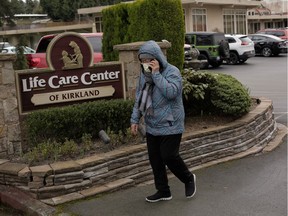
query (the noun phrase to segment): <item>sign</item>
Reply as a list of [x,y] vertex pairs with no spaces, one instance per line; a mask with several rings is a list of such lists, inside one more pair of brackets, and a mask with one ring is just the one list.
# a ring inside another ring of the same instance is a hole
[[90,43],[80,35],[76,33],[64,33],[54,38],[50,43],[47,50],[47,61],[49,68],[45,69],[33,69],[16,71],[16,77],[20,114],[26,113],[35,110],[51,107],[55,107],[73,104],[77,103],[102,99],[107,99],[126,98],[125,89],[125,81],[122,62],[103,62],[93,65],[93,55]]

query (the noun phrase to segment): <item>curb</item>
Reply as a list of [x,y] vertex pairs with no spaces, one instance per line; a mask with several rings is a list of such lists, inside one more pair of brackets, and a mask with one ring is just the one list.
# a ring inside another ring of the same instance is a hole
[[9,206],[22,212],[26,215],[26,214],[30,216],[47,216],[52,215],[54,214],[56,210],[52,207],[47,205],[40,201],[33,198],[26,193],[14,187],[0,185],[0,201],[5,205]]

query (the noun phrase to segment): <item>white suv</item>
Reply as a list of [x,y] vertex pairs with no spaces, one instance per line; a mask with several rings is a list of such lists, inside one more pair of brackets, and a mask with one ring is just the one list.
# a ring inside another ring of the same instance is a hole
[[234,34],[225,34],[225,38],[226,40],[229,44],[230,53],[230,57],[227,61],[228,64],[236,64],[243,63],[249,58],[255,56],[254,42],[246,35]]

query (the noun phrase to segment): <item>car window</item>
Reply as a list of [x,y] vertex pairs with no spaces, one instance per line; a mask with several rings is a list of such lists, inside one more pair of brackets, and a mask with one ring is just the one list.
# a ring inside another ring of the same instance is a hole
[[7,49],[3,49],[2,48],[1,53],[8,53],[8,50]]
[[234,38],[230,37],[226,37],[226,41],[229,43],[236,43],[236,40]]
[[214,37],[214,44],[219,44],[226,39],[225,38],[223,35],[219,34],[215,34]]
[[50,38],[45,38],[45,39],[43,38],[38,45],[37,50],[38,53],[45,53],[49,44],[53,38],[52,37]]
[[185,43],[188,44],[194,44],[194,43],[193,39],[194,35],[185,35]]
[[258,41],[257,42],[265,40],[265,37],[261,36],[257,36],[259,35],[255,36],[252,37],[254,41]]
[[196,39],[196,45],[213,45],[213,41],[212,36],[208,35],[200,35],[202,36],[197,36]]
[[88,40],[91,44],[93,48],[94,52],[101,52],[102,50],[102,37],[98,36],[93,36],[95,37],[87,37]]
[[246,36],[238,38],[243,42],[245,42],[250,43],[251,41],[251,39],[249,37]]
[[285,35],[284,31],[267,31],[267,34],[269,34],[280,37],[282,36],[286,36]]

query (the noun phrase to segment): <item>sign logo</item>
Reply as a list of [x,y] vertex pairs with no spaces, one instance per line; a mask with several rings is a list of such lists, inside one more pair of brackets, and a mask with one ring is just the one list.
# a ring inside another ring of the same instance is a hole
[[55,107],[102,99],[107,99],[126,98],[125,85],[125,80],[123,70],[123,64],[120,62],[103,62],[93,65],[93,50],[89,41],[84,37],[77,33],[71,33],[67,32],[54,37],[47,48],[47,63],[50,68],[44,69],[32,69],[16,71],[17,90],[19,103],[20,114],[26,113],[35,110],[51,107]]

